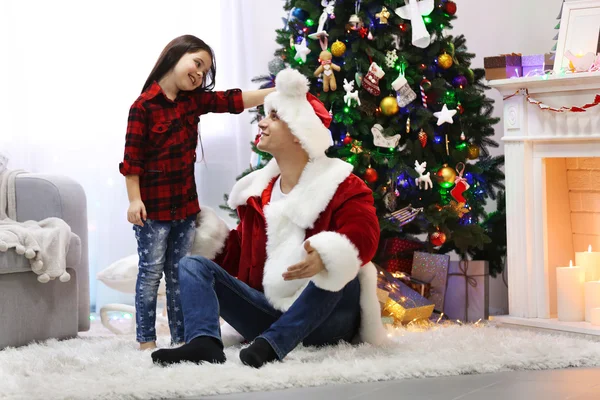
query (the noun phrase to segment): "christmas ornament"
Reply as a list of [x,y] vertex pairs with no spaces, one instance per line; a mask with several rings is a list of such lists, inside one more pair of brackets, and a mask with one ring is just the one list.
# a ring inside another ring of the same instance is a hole
[[428,108],[427,102],[428,98],[425,92],[427,87],[428,89],[431,85],[431,82],[424,78],[421,82],[420,87],[420,91],[422,102],[422,104],[424,108]]
[[404,33],[408,31],[408,25],[403,23],[401,24],[399,24],[399,26],[400,30]]
[[391,50],[387,51],[386,56],[386,64],[388,67],[389,68],[394,68],[395,66],[395,64],[398,59],[398,57],[396,49]]
[[455,15],[455,14],[457,10],[457,6],[455,2],[449,0],[445,2],[444,7],[445,11],[450,15]]
[[[455,186],[450,192],[453,198],[459,203],[466,204],[466,200],[463,195],[464,192],[469,189],[470,186],[467,181],[463,176],[464,171],[465,167],[464,163],[458,163],[456,167],[456,171],[459,174],[455,178]],[[460,214],[459,217],[463,217]]]
[[455,170],[444,163],[443,167],[438,170],[437,175],[439,181],[441,186],[447,188],[453,186],[457,175]]
[[346,45],[342,42],[338,40],[337,40],[332,44],[331,49],[331,53],[336,57],[342,57],[346,50]]
[[460,138],[462,141],[466,140],[466,136],[465,136],[464,132],[461,132]]
[[430,243],[435,246],[437,247],[443,245],[446,241],[446,236],[443,232],[437,231],[433,232],[430,236]]
[[389,96],[387,96],[382,99],[380,103],[380,108],[383,114],[387,116],[391,116],[397,114],[399,110],[399,107],[395,97]]
[[376,170],[374,169],[369,165],[369,166],[366,170],[364,176],[365,181],[366,181],[369,183],[375,183],[378,179],[378,174]]
[[359,107],[362,104],[358,95],[358,91],[354,91],[354,81],[350,81],[349,83],[345,77],[343,87],[346,92],[345,96],[344,97],[344,103],[348,104],[347,105],[347,106],[351,106],[351,101],[354,100],[358,103]]
[[276,75],[285,68],[285,64],[281,58],[275,58],[269,62],[268,65],[268,69],[270,74],[272,75]]
[[343,144],[346,145],[347,145],[351,144],[353,140],[351,136],[347,133],[343,140]]
[[369,68],[369,70],[362,82],[362,87],[374,96],[379,96],[381,93],[380,89],[378,85],[380,80],[386,73],[373,61]]
[[309,35],[309,38],[313,39],[317,39],[323,36],[328,36],[327,32],[323,29],[328,18],[333,15],[336,0],[322,0],[321,5],[323,8],[322,14],[320,15],[317,30],[315,33]]
[[410,133],[411,129],[411,125],[410,114],[407,118],[406,125],[406,133]]
[[370,33],[369,29],[368,29],[364,27],[358,30],[359,34],[362,38],[364,38]]
[[464,112],[465,111],[463,106],[459,103],[457,106],[457,109],[460,114],[463,114]]
[[371,132],[374,137],[374,144],[377,146],[387,148],[394,148],[397,146],[401,136],[399,133],[391,137],[383,136],[383,128],[381,124],[376,124],[371,128]]
[[447,70],[447,69],[451,68],[453,64],[453,60],[452,56],[446,53],[439,55],[438,58],[438,65],[442,68]]
[[453,116],[458,112],[455,110],[450,110],[448,109],[446,104],[444,104],[442,110],[438,112],[433,113],[433,114],[437,119],[438,117],[437,126],[440,126],[445,123],[453,124]]
[[396,100],[398,107],[404,107],[412,102],[416,99],[416,93],[412,89],[408,83],[404,75],[400,74],[398,78],[392,83],[392,87],[397,93]]
[[461,75],[459,75],[455,77],[452,82],[453,86],[457,88],[464,88],[468,85],[468,81],[466,77]]
[[362,146],[362,142],[355,140],[352,143],[352,147],[350,151],[355,154],[359,154],[363,152]]
[[307,19],[309,17],[309,13],[306,11],[302,9],[298,8],[294,8],[294,9],[291,14],[294,17],[301,21],[303,21]]
[[472,83],[474,82],[475,78],[474,71],[471,69],[467,69],[466,74],[466,76],[469,82]]
[[355,80],[357,84],[358,87],[361,87],[364,76],[361,72],[356,72],[355,75]]
[[346,26],[347,30],[352,30],[357,31],[361,29],[364,25],[362,21],[358,15],[360,8],[360,1],[357,1],[355,7],[355,14],[352,14],[349,19],[348,23]]
[[477,145],[473,144],[470,144],[468,147],[467,155],[468,159],[473,160],[478,158],[480,154],[480,149]]
[[427,165],[427,162],[419,163],[418,160],[415,160],[415,170],[419,175],[419,177],[415,179],[415,183],[418,188],[427,190],[433,187],[432,182],[430,176],[430,172],[425,173]]
[[296,61],[300,60],[301,62],[306,63],[306,59],[307,55],[312,51],[306,46],[306,38],[302,38],[302,40],[300,44],[296,44],[295,47],[296,53],[295,57],[294,57]]
[[470,211],[468,207],[467,209],[465,202],[461,202],[459,203],[453,200],[452,199],[448,205],[443,208],[446,208],[452,210],[456,213],[459,218],[461,218]]
[[397,201],[397,196],[393,193],[395,192],[391,191],[386,193],[383,197],[383,201],[385,206],[388,211],[392,211],[395,210]]
[[402,7],[395,9],[395,13],[399,15],[403,19],[412,21],[412,44],[417,47],[422,48],[427,48],[431,42],[431,37],[425,25],[423,16],[428,16],[433,11],[435,4],[434,0],[405,0],[409,3]]
[[423,208],[414,208],[409,204],[408,206],[396,211],[392,213],[388,216],[386,216],[389,220],[393,220],[397,223],[399,227],[403,226],[413,221],[417,216],[421,212],[423,212]]
[[426,145],[428,140],[428,137],[426,133],[422,128],[418,135],[418,138],[421,144],[421,145],[423,149]]
[[368,32],[367,38],[369,39],[367,40],[372,40],[374,39],[374,35],[373,37],[372,33],[370,29]]
[[381,12],[380,12],[376,14],[375,15],[376,18],[380,20],[380,24],[388,24],[388,19],[389,19],[391,14],[390,13],[385,6],[383,6]]
[[331,62],[333,55],[327,50],[325,49],[321,51],[319,56],[320,66],[315,70],[314,75],[316,78],[322,74],[323,88],[323,92],[328,92],[330,88],[333,92],[337,89],[337,85],[334,73],[334,71],[341,72],[341,67]]

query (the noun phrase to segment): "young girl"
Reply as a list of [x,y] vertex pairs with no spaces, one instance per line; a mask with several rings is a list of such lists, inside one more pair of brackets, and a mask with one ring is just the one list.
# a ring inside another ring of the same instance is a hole
[[252,108],[263,103],[264,97],[275,89],[268,89],[246,92],[235,89],[222,92],[214,92],[216,69],[213,51],[205,42],[191,35],[185,35],[172,40],[161,53],[143,88],[142,93],[129,110],[124,157],[119,170],[125,177],[130,204],[126,217],[133,226],[138,244],[139,264],[135,298],[136,314],[136,338],[142,350],[156,348],[155,315],[159,283],[164,271],[166,281],[167,309],[172,343],[183,343],[184,329],[177,270],[180,259],[189,253],[194,237],[196,215],[200,212],[194,174],[198,136],[197,125],[200,115],[211,112],[241,113],[245,108]]

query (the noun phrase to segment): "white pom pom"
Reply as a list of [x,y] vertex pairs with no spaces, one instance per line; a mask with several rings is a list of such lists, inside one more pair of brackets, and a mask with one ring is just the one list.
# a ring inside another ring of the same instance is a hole
[[25,257],[28,259],[32,259],[34,258],[36,254],[34,250],[32,249],[27,249],[25,253]]
[[307,78],[298,71],[290,68],[288,68],[280,72],[276,77],[276,87],[278,92],[285,96],[298,97],[305,97],[309,89],[309,82]]
[[8,244],[6,242],[2,241],[0,241],[0,251],[5,252],[8,250]]
[[31,263],[31,267],[34,272],[41,271],[44,264],[43,263],[41,260],[37,260]]
[[69,273],[65,271],[59,278],[60,281],[64,283],[70,281],[71,277]]
[[19,244],[15,246],[15,250],[17,254],[22,255],[24,254],[26,249],[24,249],[26,248],[22,245]]
[[38,276],[37,280],[41,283],[45,283],[49,282],[50,278],[48,274],[44,273],[44,274]]

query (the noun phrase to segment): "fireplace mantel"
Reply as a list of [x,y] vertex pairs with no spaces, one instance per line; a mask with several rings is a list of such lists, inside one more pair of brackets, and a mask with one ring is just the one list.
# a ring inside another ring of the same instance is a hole
[[[522,78],[492,81],[488,85],[499,90],[505,98],[519,91],[518,95],[505,99],[503,109],[505,154],[507,234],[507,262],[509,285],[509,316],[494,318],[503,323],[522,325],[582,333],[600,336],[600,327],[592,327],[590,323],[562,323],[553,318],[557,300],[550,298],[556,279],[549,275],[555,274],[555,265],[549,265],[548,258],[549,251],[546,212],[548,206],[544,184],[546,176],[545,158],[600,157],[600,106],[591,108],[582,113],[567,112],[561,113],[541,109],[527,101],[525,94],[551,107],[580,106],[592,102],[596,94],[600,94],[600,73],[582,73],[557,76]],[[567,245],[563,253],[570,252]]]

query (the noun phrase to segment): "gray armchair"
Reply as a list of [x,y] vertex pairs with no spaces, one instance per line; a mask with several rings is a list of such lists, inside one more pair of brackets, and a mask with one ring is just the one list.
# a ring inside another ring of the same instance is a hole
[[71,276],[71,280],[64,283],[56,279],[46,283],[38,283],[36,274],[32,272],[28,260],[11,250],[5,253],[0,253],[0,349],[10,346],[22,346],[34,341],[41,341],[52,338],[63,339],[76,337],[79,331],[88,331],[90,326],[89,315],[90,311],[87,210],[85,193],[79,184],[67,177],[39,174],[22,174],[17,177],[16,186],[17,220],[21,222],[28,220],[38,221],[51,217],[62,218],[71,228],[72,232],[67,261],[67,270]]

